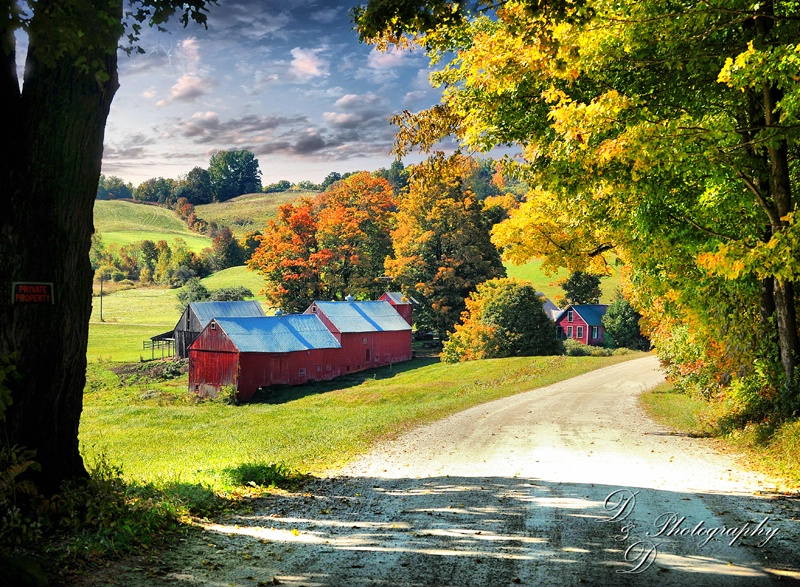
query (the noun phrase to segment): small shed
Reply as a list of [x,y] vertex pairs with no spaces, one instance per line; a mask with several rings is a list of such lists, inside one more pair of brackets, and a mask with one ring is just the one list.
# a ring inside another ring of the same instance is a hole
[[255,300],[250,301],[214,301],[189,303],[173,331],[173,336],[175,347],[175,354],[181,358],[187,358],[189,347],[214,317],[266,317],[261,305]]
[[391,304],[398,313],[406,320],[409,325],[412,325],[413,317],[413,305],[418,305],[418,302],[412,297],[399,292],[385,292],[378,300],[386,301]]
[[341,345],[316,315],[293,314],[264,317],[214,317],[189,348],[189,390],[203,397],[216,397],[224,386],[234,386],[237,391],[237,400],[248,402],[259,388],[280,384],[295,385],[314,380],[329,380],[341,374],[339,365]]
[[411,324],[387,301],[354,301],[349,295],[346,301],[316,301],[306,310],[305,314],[316,314],[342,345],[340,364],[344,373],[353,372],[402,362],[412,359],[411,343],[412,339]]
[[599,346],[605,343],[605,330],[602,319],[606,312],[608,306],[599,304],[587,304],[585,305],[570,305],[559,313],[555,321],[559,335],[563,339],[574,339],[585,344]]

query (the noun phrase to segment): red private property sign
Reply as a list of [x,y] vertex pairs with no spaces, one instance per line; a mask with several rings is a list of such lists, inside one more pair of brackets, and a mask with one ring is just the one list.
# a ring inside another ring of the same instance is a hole
[[17,304],[54,304],[53,283],[29,282],[14,282],[12,285],[12,303]]

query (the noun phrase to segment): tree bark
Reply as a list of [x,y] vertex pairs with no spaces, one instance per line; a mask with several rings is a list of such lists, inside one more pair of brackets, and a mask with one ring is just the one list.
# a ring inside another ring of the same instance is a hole
[[[788,145],[785,136],[772,136],[766,143],[772,211],[771,217],[771,229],[773,236],[786,228],[785,216],[794,210],[788,154]],[[794,383],[800,349],[793,283],[775,279],[773,287],[775,310],[781,361],[785,375],[789,383]],[[765,132],[781,128],[778,106],[784,94],[774,83],[768,82],[761,87]],[[767,42],[774,23],[774,3],[769,0],[761,6],[761,15],[756,20],[756,31],[762,41]]]
[[[23,88],[11,83],[8,63],[4,69],[0,89],[5,94],[18,93],[5,109],[0,167],[0,313],[0,354],[16,353],[21,381],[13,386],[13,404],[6,415],[4,441],[36,449],[36,461],[42,466],[36,482],[44,493],[55,493],[64,479],[86,474],[77,441],[84,385],[93,275],[88,256],[93,228],[93,208],[100,171],[105,125],[114,93],[118,89],[116,48],[121,30],[122,2],[84,2],[73,13],[60,12],[58,22],[52,22],[54,11],[38,7],[29,35],[29,47]],[[17,303],[12,296],[13,282],[52,283],[52,303]],[[47,51],[65,41],[56,37],[60,28],[91,31],[91,40],[77,51],[88,66],[81,69],[74,54]]]

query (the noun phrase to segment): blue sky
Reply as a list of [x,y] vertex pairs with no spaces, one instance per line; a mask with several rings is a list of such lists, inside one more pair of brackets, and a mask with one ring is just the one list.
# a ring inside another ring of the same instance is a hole
[[211,154],[221,149],[248,149],[258,158],[264,185],[284,179],[294,182],[306,179],[317,182],[333,171],[372,170],[390,165],[394,128],[386,119],[404,109],[418,111],[437,103],[441,92],[430,87],[428,58],[421,51],[380,53],[367,44],[360,44],[348,16],[352,4],[318,0],[220,0],[219,5],[210,7],[208,31],[195,24],[184,29],[178,24],[170,25],[171,35],[148,30],[142,42],[146,54],[120,55],[120,88],[113,103],[106,130],[103,174],[118,176],[136,185],[152,177],[178,178],[197,166],[207,168]]

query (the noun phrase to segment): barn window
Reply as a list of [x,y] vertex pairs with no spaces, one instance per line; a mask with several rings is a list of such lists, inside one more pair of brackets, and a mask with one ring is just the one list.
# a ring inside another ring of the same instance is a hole
[[316,367],[317,372],[321,372],[322,371],[322,367],[321,365],[317,365],[317,369]]
[[582,339],[583,337],[583,328],[582,326],[578,326],[577,329],[577,338]]
[[216,330],[216,324],[217,323],[213,322],[211,324],[211,330]]
[[572,326],[568,326],[567,329],[567,337],[572,337],[573,333],[573,328]]
[[568,322],[573,322],[573,319],[574,315],[573,310],[569,310],[568,313]]
[[595,326],[593,327],[592,328],[592,338],[594,339],[598,338],[598,328],[599,327]]
[[362,342],[362,344],[368,344],[368,340],[367,337],[363,337]]
[[298,372],[299,376],[302,377],[306,376],[306,369],[304,368],[300,368]]
[[326,364],[326,371],[329,372],[332,370],[330,364]]
[[371,351],[368,347],[366,350],[365,356],[365,360],[366,362],[370,362],[371,360]]

